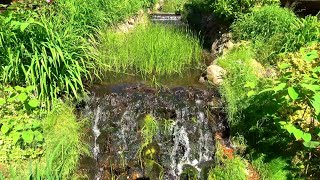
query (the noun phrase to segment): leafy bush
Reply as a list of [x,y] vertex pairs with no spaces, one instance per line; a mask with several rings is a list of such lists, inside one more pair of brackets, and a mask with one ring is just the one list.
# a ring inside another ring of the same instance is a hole
[[222,85],[221,89],[222,95],[227,105],[229,118],[229,122],[232,124],[236,123],[240,120],[239,117],[241,115],[241,111],[247,107],[250,103],[250,99],[247,95],[247,89],[243,87],[247,84],[248,80],[249,81],[256,85],[260,84],[259,83],[259,79],[256,74],[256,72],[252,64],[253,59],[254,55],[252,49],[246,45],[242,45],[238,47],[233,49],[229,52],[217,60],[218,64],[226,70],[227,74]]
[[164,4],[161,11],[166,12],[180,12],[182,11],[185,4],[191,1],[189,0],[164,0]]
[[296,16],[291,10],[279,7],[280,6],[265,6],[263,7],[257,7],[253,9],[251,13],[245,14],[241,16],[236,20],[232,26],[233,38],[237,40],[250,40],[255,41],[256,39],[265,41],[270,38],[274,35],[279,33],[281,34],[290,32],[291,26],[296,20]]
[[142,26],[142,25],[135,28],[135,30],[126,34],[110,31],[102,32],[100,36],[101,41],[101,45],[99,49],[98,56],[100,56],[101,62],[106,65],[106,70],[108,70],[120,72],[134,70],[136,74],[141,74],[147,76],[151,74],[162,75],[169,75],[175,73],[179,73],[188,66],[199,61],[200,53],[200,47],[199,40],[193,36],[185,33],[189,31],[185,31],[168,26],[158,25]]
[[259,158],[255,159],[252,163],[253,167],[257,170],[261,178],[261,179],[268,180],[276,180],[274,179],[281,180],[287,180],[290,172],[288,166],[290,165],[287,161],[289,160],[278,158],[270,160],[266,160],[265,155],[261,155]]
[[43,125],[44,133],[44,137],[46,141],[45,150],[44,163],[45,161],[45,168],[41,167],[40,172],[41,176],[46,176],[46,173],[50,172],[53,177],[59,177],[63,179],[67,179],[71,177],[79,165],[80,157],[85,154],[89,156],[89,149],[88,145],[83,142],[84,129],[83,128],[86,121],[83,120],[79,121],[74,112],[74,109],[66,104],[60,102],[56,102],[53,111],[50,112],[44,120]]
[[[54,104],[53,110],[41,115],[44,117],[40,120],[37,116],[33,121],[29,120],[23,127],[21,138],[19,139],[17,144],[21,144],[24,140],[23,131],[29,132],[32,127],[33,134],[29,135],[27,140],[29,143],[31,135],[33,138],[33,142],[29,146],[25,146],[21,151],[24,157],[15,157],[15,159],[8,159],[5,165],[0,164],[0,178],[11,179],[69,179],[74,176],[74,173],[77,169],[81,155],[89,155],[89,146],[83,143],[83,129],[85,122],[82,120],[78,122],[78,118],[74,114],[74,109],[67,105],[59,101]],[[27,119],[29,114],[25,114],[19,115],[21,122],[15,121],[18,127],[26,121],[23,118]],[[17,96],[17,100],[14,105],[18,104],[22,96],[21,94],[28,91],[30,87],[24,89],[24,91]],[[33,116],[37,115],[38,108],[31,112]],[[30,104],[30,98],[28,97],[25,101],[26,105]],[[9,135],[15,133],[16,128],[11,129]],[[18,155],[18,151],[12,151],[13,155]],[[23,90],[20,87],[15,89]],[[21,108],[24,106],[18,106]],[[41,132],[41,135],[37,132]]]
[[232,158],[225,157],[223,148],[221,144],[217,142],[216,148],[217,148],[215,156],[216,158],[216,166],[209,171],[209,175],[208,180],[223,180],[227,178],[229,179],[246,180],[247,176],[245,172],[247,167],[245,160],[238,156],[236,156]]
[[272,97],[272,101],[276,108],[268,113],[270,119],[274,120],[275,124],[282,128],[281,129],[294,137],[296,144],[305,146],[305,149],[297,148],[295,150],[299,160],[294,164],[299,164],[300,168],[302,168],[303,174],[313,175],[318,174],[319,176],[316,165],[318,162],[316,157],[319,156],[320,138],[320,127],[319,123],[320,109],[320,86],[319,77],[320,73],[319,54],[319,44],[315,45],[310,47],[301,49],[299,53],[286,54],[278,64],[279,77],[273,81],[273,84],[259,93],[261,94],[268,93],[268,95]]
[[223,19],[230,20],[232,20],[236,18],[243,13],[246,13],[250,11],[250,7],[251,8],[255,6],[268,5],[275,4],[279,4],[279,0],[237,0],[239,1],[231,0],[211,0],[212,4],[211,6],[212,8],[214,13],[219,17]]
[[[25,13],[26,17],[25,19],[11,15],[8,17],[0,17],[0,47],[1,81],[5,83],[21,85],[31,85],[36,87],[36,91],[41,101],[47,102],[47,105],[50,105],[50,101],[60,95],[65,94],[73,94],[76,98],[78,93],[84,90],[82,78],[90,78],[89,69],[93,68],[94,64],[86,57],[86,43],[84,38],[80,36],[70,27],[62,27],[54,23],[43,16],[37,17],[38,15],[30,12],[29,14]],[[63,29],[55,30],[59,27]],[[63,32],[61,30],[66,30]]]
[[304,19],[299,18],[290,10],[275,6],[255,7],[252,13],[245,14],[235,21],[236,22],[232,25],[233,37],[236,40],[240,40],[253,41],[255,48],[258,60],[264,63],[270,63],[270,61],[276,58],[279,53],[286,52],[294,52],[303,46],[312,42],[320,40],[320,23],[316,17],[308,17]]
[[32,158],[36,158],[40,156],[43,152],[43,145],[44,141],[42,132],[43,128],[41,124],[40,117],[39,102],[37,98],[32,94],[34,88],[30,86],[25,88],[18,86],[14,88],[10,87],[5,88],[1,88],[0,101],[0,120],[1,118],[0,127],[0,144],[1,142],[0,151],[0,162],[4,162],[17,161],[23,159]]

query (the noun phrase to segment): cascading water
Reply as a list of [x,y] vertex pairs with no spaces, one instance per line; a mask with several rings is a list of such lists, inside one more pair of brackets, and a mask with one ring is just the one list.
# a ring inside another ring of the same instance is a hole
[[[212,166],[214,157],[215,134],[224,131],[224,115],[221,110],[221,105],[219,96],[212,91],[190,88],[176,88],[164,90],[158,90],[141,85],[120,84],[120,85],[98,87],[93,90],[93,96],[83,112],[92,119],[94,139],[92,143],[92,147],[95,167],[92,173],[92,178],[97,179],[110,179],[115,176],[119,179],[186,179],[190,175],[186,174],[191,168],[197,177],[203,179],[204,171]],[[152,138],[152,143],[141,149],[143,143],[142,130],[144,120],[147,115],[153,116],[159,125],[157,132]]]

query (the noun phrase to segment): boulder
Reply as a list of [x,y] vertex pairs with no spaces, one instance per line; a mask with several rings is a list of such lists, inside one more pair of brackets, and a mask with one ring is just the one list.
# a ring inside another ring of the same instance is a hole
[[226,73],[226,71],[221,67],[217,65],[214,64],[207,67],[207,79],[212,82],[212,83],[216,85],[220,85],[223,81],[223,77]]

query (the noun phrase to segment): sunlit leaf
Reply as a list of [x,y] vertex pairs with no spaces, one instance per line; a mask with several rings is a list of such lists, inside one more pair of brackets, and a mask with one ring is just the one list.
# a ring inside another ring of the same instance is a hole
[[298,97],[299,95],[295,90],[293,87],[289,87],[288,89],[288,93],[292,100],[293,98],[294,102]]
[[307,142],[311,141],[311,137],[312,138],[310,133],[303,133],[303,135],[302,139],[306,142]]
[[318,58],[319,58],[319,56],[317,50],[312,50],[312,51],[307,53],[303,58],[305,61],[310,62]]
[[7,101],[3,98],[0,98],[0,106],[5,104],[6,102]]
[[310,141],[309,142],[305,142],[302,144],[306,147],[311,148],[317,148],[320,144],[320,142],[316,141]]
[[291,65],[287,63],[283,63],[279,65],[280,70],[281,69],[285,69],[291,66]]
[[33,99],[29,101],[28,104],[30,107],[35,108],[39,106],[40,104],[40,103],[37,99]]
[[254,96],[256,93],[255,91],[249,91],[247,94],[248,97]]
[[25,93],[20,93],[17,97],[21,102],[25,102],[25,101],[28,97],[29,96]]
[[286,86],[286,83],[281,83],[272,89],[276,92],[283,90]]
[[30,144],[30,142],[31,144],[34,138],[34,134],[33,131],[29,130],[27,131],[22,132],[22,138],[24,141],[25,142]]
[[18,143],[17,142],[20,138],[20,133],[18,132],[14,132],[12,135],[12,139],[14,144]]
[[10,130],[10,126],[6,125],[8,124],[3,124],[1,128],[1,132],[4,134],[5,134]]

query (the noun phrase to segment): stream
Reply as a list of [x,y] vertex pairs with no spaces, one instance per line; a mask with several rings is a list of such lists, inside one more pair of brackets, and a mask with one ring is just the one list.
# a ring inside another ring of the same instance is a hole
[[[91,146],[92,157],[83,157],[80,169],[87,174],[89,179],[101,180],[116,179],[152,179],[166,179],[170,180],[181,179],[207,179],[209,170],[214,166],[214,161],[216,137],[220,137],[228,144],[229,130],[220,96],[217,89],[210,89],[198,81],[201,71],[193,70],[180,77],[162,78],[161,85],[157,88],[142,80],[128,76],[114,75],[107,75],[103,82],[96,84],[92,87],[90,99],[80,113],[92,120],[92,133],[88,141]],[[181,17],[167,14],[163,16],[157,14],[151,16],[152,21],[180,25]]]

